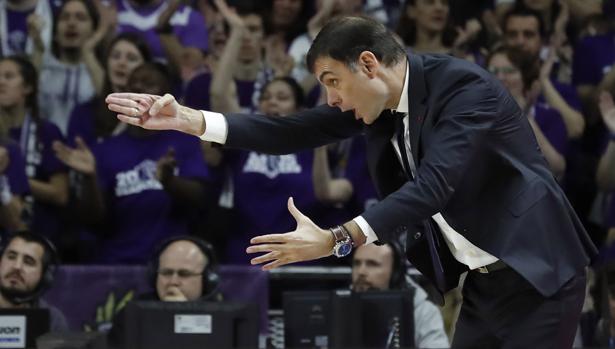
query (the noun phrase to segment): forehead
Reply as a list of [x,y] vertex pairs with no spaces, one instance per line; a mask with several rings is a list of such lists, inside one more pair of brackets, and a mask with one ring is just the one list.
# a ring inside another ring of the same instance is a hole
[[181,240],[172,243],[166,247],[162,254],[160,256],[160,265],[192,266],[196,264],[200,266],[204,263],[208,263],[207,258],[198,246],[190,241]]
[[123,39],[118,41],[113,45],[112,50],[113,51],[131,51],[139,53],[139,51],[135,44],[127,40]]
[[358,260],[362,260],[366,261],[370,260],[382,263],[388,259],[392,259],[392,252],[390,247],[385,245],[379,246],[374,244],[370,244],[359,247],[355,252],[353,259]]
[[44,248],[37,242],[29,242],[17,237],[12,240],[9,244],[6,249],[7,252],[11,251],[21,254],[29,255],[39,261],[42,259],[44,252]]
[[0,68],[4,70],[18,70],[18,64],[15,62],[9,59],[3,59],[5,60],[0,60]]
[[323,81],[321,79],[325,78],[326,75],[331,74],[338,76],[346,73],[350,73],[350,69],[342,62],[334,59],[328,56],[322,56],[317,58],[314,62],[314,73],[316,77],[319,81]]
[[533,16],[512,16],[508,18],[506,25],[506,31],[517,30],[530,30],[538,32],[539,28],[539,24],[538,19]]
[[511,61],[508,58],[505,53],[498,53],[494,55],[493,55],[488,63],[491,65],[512,65]]
[[268,84],[265,90],[265,92],[285,92],[289,93],[292,92],[290,87],[286,82],[278,80],[277,80]]
[[262,17],[256,14],[249,14],[241,16],[247,27],[248,26],[261,26],[263,25],[263,21]]
[[68,1],[70,2],[66,2],[64,7],[62,8],[62,12],[87,12],[87,10],[85,6],[82,2],[78,1]]

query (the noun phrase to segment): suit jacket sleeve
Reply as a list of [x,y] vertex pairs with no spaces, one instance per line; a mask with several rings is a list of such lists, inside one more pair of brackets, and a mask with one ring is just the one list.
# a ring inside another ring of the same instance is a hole
[[362,132],[362,123],[356,120],[352,112],[342,112],[338,109],[324,105],[283,117],[267,117],[262,115],[230,114],[225,115],[228,125],[228,133],[225,145],[229,147],[247,149],[270,154],[288,154],[297,152],[302,150],[336,142],[356,135]]
[[440,86],[429,100],[436,101],[430,105],[434,112],[433,126],[428,139],[425,139],[424,154],[416,174],[414,181],[409,181],[365,212],[363,216],[376,233],[381,242],[393,240],[397,233],[396,228],[409,224],[419,224],[444,208],[463,177],[467,165],[480,147],[485,147],[491,130],[496,122],[500,112],[497,93],[503,89],[492,86],[491,82],[474,73],[466,73],[447,86]]

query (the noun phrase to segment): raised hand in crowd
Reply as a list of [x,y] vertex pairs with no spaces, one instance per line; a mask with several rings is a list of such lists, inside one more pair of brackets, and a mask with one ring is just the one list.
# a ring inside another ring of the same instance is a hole
[[282,77],[289,76],[294,66],[294,60],[286,51],[286,44],[283,38],[279,36],[270,36],[265,42],[265,57],[266,61],[273,70],[275,77]]
[[10,159],[9,155],[8,150],[5,146],[0,146],[0,173],[4,173],[5,169],[6,170],[10,163]]
[[452,53],[460,57],[465,58],[467,51],[467,47],[470,42],[476,38],[482,29],[482,26],[479,20],[474,17],[466,22],[464,27],[457,27],[456,29],[457,35],[452,45]]
[[611,134],[615,134],[615,104],[612,97],[611,93],[606,91],[602,91],[600,95],[599,106],[602,118],[602,119],[608,130]]
[[52,144],[57,158],[61,160],[66,165],[74,170],[87,175],[92,175],[96,173],[96,163],[95,158],[91,151],[81,137],[75,137],[76,148],[72,148],[59,141],[56,141]]
[[33,46],[34,48],[31,55],[31,60],[35,67],[40,68],[42,61],[42,57],[45,50],[45,46],[42,37],[42,30],[46,23],[42,17],[35,13],[33,13],[28,16],[26,21],[28,34],[34,44]]
[[[599,98],[599,107],[603,122],[609,134],[609,142],[605,151],[600,159],[596,175],[597,184],[600,189],[604,191],[610,191],[615,189],[615,176],[613,175],[615,168],[615,105],[612,94],[606,91],[601,91]],[[613,230],[608,239],[610,241],[615,241],[615,232]]]
[[158,160],[156,170],[156,177],[160,183],[164,183],[168,182],[170,178],[174,176],[174,172],[177,166],[177,162],[175,156],[175,151],[173,148],[169,148],[164,156],[163,156]]

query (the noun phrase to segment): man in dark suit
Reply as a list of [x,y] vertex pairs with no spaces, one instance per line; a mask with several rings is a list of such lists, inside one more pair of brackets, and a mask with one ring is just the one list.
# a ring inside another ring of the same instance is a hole
[[586,267],[596,251],[561,190],[548,169],[528,122],[513,99],[492,76],[476,65],[443,55],[408,55],[382,25],[364,18],[348,17],[333,21],[322,29],[308,53],[308,65],[326,90],[329,104],[282,118],[269,118],[251,115],[227,115],[196,111],[179,105],[170,94],[163,97],[133,94],[112,94],[106,100],[122,121],[147,128],[180,130],[217,143],[271,153],[287,153],[338,141],[364,132],[368,142],[367,153],[370,171],[382,200],[354,220],[328,230],[320,228],[300,212],[289,198],[289,210],[297,221],[297,230],[283,234],[273,234],[253,238],[248,253],[265,253],[251,260],[253,264],[266,263],[263,269],[271,269],[282,265],[332,255],[343,256],[350,252],[351,247],[373,242],[388,242],[407,231],[406,253],[409,260],[443,293],[457,285],[461,273],[470,269],[463,290],[464,300],[453,343],[453,348],[518,347],[571,347],[584,297]]

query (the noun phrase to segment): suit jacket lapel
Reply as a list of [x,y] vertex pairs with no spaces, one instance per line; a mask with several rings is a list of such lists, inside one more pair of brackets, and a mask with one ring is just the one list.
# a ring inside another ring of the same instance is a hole
[[412,155],[418,169],[420,159],[420,153],[419,149],[421,132],[427,109],[425,104],[427,95],[426,90],[423,65],[422,59],[418,56],[412,54],[408,56],[409,64],[409,86],[408,90],[409,106],[409,129],[411,145]]

